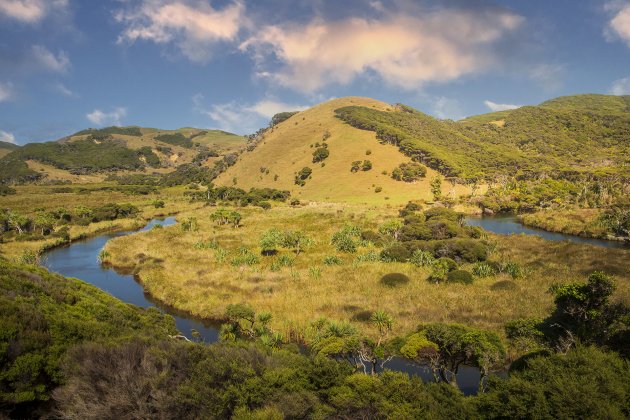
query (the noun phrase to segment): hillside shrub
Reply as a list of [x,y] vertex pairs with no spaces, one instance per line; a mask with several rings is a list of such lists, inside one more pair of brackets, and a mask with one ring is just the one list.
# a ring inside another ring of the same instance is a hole
[[308,167],[304,167],[295,175],[295,179],[294,182],[296,185],[303,186],[305,185],[307,179],[311,176],[312,172],[312,169]]
[[399,181],[409,182],[413,182],[418,180],[426,176],[426,172],[427,170],[425,166],[416,162],[411,162],[407,163],[402,163],[396,168],[392,171],[392,178]]
[[330,153],[328,149],[324,147],[320,147],[315,150],[312,155],[313,156],[312,161],[314,163],[322,162],[328,157]]
[[380,279],[380,283],[388,287],[397,287],[406,284],[410,282],[410,278],[406,275],[402,273],[390,273],[385,275]]
[[474,280],[472,274],[465,270],[452,270],[447,275],[447,280],[449,283],[453,283],[472,284]]

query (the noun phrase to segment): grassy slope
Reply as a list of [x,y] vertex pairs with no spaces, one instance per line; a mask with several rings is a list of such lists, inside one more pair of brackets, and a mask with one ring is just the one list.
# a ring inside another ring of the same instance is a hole
[[[355,97],[348,97],[329,101],[297,114],[279,124],[267,133],[263,142],[252,151],[244,153],[236,164],[217,178],[216,185],[233,185],[233,178],[237,179],[237,186],[246,189],[253,187],[271,187],[291,191],[294,196],[304,200],[380,204],[399,204],[412,199],[431,199],[429,181],[436,173],[430,170],[425,180],[415,183],[406,183],[393,180],[389,175],[382,175],[383,170],[390,173],[398,164],[410,161],[393,146],[380,144],[373,133],[356,129],[335,118],[333,110],[346,106],[363,106],[385,112],[392,111],[389,105],[372,99]],[[328,141],[330,154],[323,168],[320,163],[312,163],[313,143],[322,142],[322,136],[327,129],[331,135]],[[306,166],[313,168],[313,174],[304,187],[294,185],[294,173]],[[368,159],[373,163],[373,169],[365,172],[350,173],[352,161]],[[452,187],[444,184],[443,191],[448,194]],[[454,193],[460,194],[465,188],[457,186]],[[270,170],[268,174],[261,173],[261,166]],[[379,193],[373,192],[378,185],[384,190]],[[371,155],[366,155],[366,150],[371,150]],[[274,181],[275,174],[279,180]]]
[[[410,332],[421,322],[439,321],[464,323],[501,332],[504,321],[529,316],[544,316],[551,310],[553,297],[547,291],[552,284],[579,281],[591,271],[602,269],[618,277],[618,297],[630,302],[630,251],[546,241],[532,237],[491,237],[497,249],[490,259],[505,262],[512,261],[526,267],[526,277],[514,280],[504,274],[475,280],[474,285],[446,284],[437,285],[427,281],[430,270],[405,263],[356,262],[356,257],[375,248],[361,248],[357,254],[338,253],[330,243],[331,235],[348,222],[366,229],[374,229],[384,221],[395,216],[397,211],[380,206],[321,204],[300,208],[276,207],[268,211],[250,208],[237,210],[244,215],[242,228],[220,227],[210,222],[209,215],[214,209],[199,209],[180,215],[198,217],[199,232],[183,232],[176,226],[114,239],[106,245],[110,262],[117,266],[137,269],[142,282],[153,296],[176,307],[204,317],[221,317],[228,303],[248,302],[258,311],[270,311],[274,317],[273,325],[287,336],[291,333],[308,336],[308,324],[322,315],[336,320],[349,319],[364,331],[374,333],[373,327],[361,319],[371,312],[380,309],[391,312],[395,319],[394,334]],[[260,257],[260,263],[251,267],[233,267],[231,261],[243,247],[260,256],[259,237],[271,227],[282,229],[301,229],[316,241],[313,248],[295,257],[295,267],[272,271],[270,267],[277,257]],[[412,280],[407,284],[393,289],[378,283],[381,276],[394,272],[407,274]],[[222,262],[217,262],[218,250],[195,248],[197,242],[214,240],[229,253]],[[345,262],[339,266],[325,266],[322,260],[329,255],[338,255]],[[512,290],[498,290],[492,285],[505,280],[512,281]],[[153,258],[165,260],[159,264],[150,263]]]
[[5,142],[0,141],[0,158],[1,158],[17,148],[19,148],[20,147],[16,145],[11,143]]
[[580,95],[552,100],[535,107],[529,106],[510,111],[473,117],[458,122],[440,121],[407,107],[387,113],[367,108],[356,107],[341,109],[340,117],[355,126],[381,133],[382,138],[396,139],[406,154],[424,156],[425,161],[433,167],[462,178],[491,178],[498,175],[537,174],[544,172],[559,173],[564,171],[603,175],[617,174],[628,177],[630,121],[630,98],[601,95]]

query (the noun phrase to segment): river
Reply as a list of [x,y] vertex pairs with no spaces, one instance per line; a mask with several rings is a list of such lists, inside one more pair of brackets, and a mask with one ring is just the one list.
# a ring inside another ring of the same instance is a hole
[[[111,233],[75,242],[69,245],[51,249],[42,256],[42,265],[52,271],[67,277],[78,278],[103,290],[122,301],[142,307],[154,306],[175,319],[178,330],[188,338],[193,339],[193,330],[198,332],[197,338],[207,343],[218,342],[218,324],[198,319],[188,314],[154,300],[144,291],[143,287],[133,275],[120,273],[112,268],[101,265],[98,257],[106,242],[113,238],[150,230],[156,225],[169,226],[175,223],[175,217],[169,217],[162,220],[152,220],[141,230],[134,232],[121,232]],[[545,232],[546,236],[540,232],[524,227],[513,217],[494,217],[490,218],[470,218],[466,221],[472,225],[478,225],[490,231],[503,234],[515,233],[536,234],[552,240],[578,239],[576,241],[599,244],[609,242],[577,238],[567,238],[568,235],[556,234]],[[385,366],[390,369],[418,376],[427,381],[433,380],[430,370],[401,358],[395,358]],[[478,391],[479,372],[477,368],[461,367],[458,376],[459,387],[465,395],[471,395]]]
[[610,248],[619,248],[630,249],[630,243],[618,241],[590,238],[547,231],[540,229],[524,226],[515,215],[498,215],[496,216],[474,217],[467,217],[465,220],[468,225],[478,226],[490,232],[506,235],[513,234],[522,234],[538,236],[547,240],[556,241],[568,241],[578,243]]

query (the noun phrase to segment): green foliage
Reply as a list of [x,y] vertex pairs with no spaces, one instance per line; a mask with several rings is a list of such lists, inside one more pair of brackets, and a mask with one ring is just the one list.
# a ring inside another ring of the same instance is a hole
[[409,262],[415,265],[420,267],[427,266],[432,266],[436,260],[432,253],[427,251],[423,251],[418,249],[414,250],[409,260]]
[[325,147],[321,147],[316,149],[313,153],[313,157],[312,162],[315,163],[321,162],[325,160],[329,155],[330,154],[329,150]]
[[364,171],[368,171],[372,169],[372,162],[369,160],[364,160],[361,166],[361,170]]
[[234,227],[239,227],[242,218],[241,214],[236,211],[222,208],[217,210],[210,215],[210,219],[219,225],[231,225]]
[[[503,175],[523,175],[529,177],[545,172],[555,177],[585,173],[600,175],[623,172],[625,140],[630,130],[627,101],[622,97],[582,95],[562,99],[564,105],[560,107],[550,106],[548,102],[536,107],[527,106],[487,118],[483,116],[470,118],[460,122],[440,121],[401,104],[395,112],[387,112],[365,107],[353,106],[335,110],[338,118],[357,128],[374,131],[380,141],[397,145],[402,152],[449,177],[472,180],[484,178],[491,179]],[[495,117],[503,122],[502,127],[491,123]],[[604,168],[596,162],[610,162]],[[606,105],[598,109],[595,103]]]
[[390,273],[385,275],[380,279],[380,283],[388,287],[397,287],[406,284],[410,282],[410,280],[408,276],[402,273]]
[[409,182],[413,182],[425,177],[427,170],[425,166],[416,162],[411,162],[407,163],[402,163],[396,168],[392,171],[392,178],[399,181]]
[[487,393],[478,395],[473,401],[476,411],[483,414],[484,418],[496,419],[517,418],[579,418],[600,419],[627,418],[630,408],[630,385],[627,379],[630,375],[630,364],[614,354],[605,352],[592,347],[581,347],[562,355],[541,356],[528,358],[522,370],[511,371],[508,380],[490,379]]
[[308,167],[303,167],[295,176],[295,184],[300,186],[304,186],[306,182],[306,180],[310,177],[312,173],[312,169]]
[[292,112],[283,112],[275,114],[272,118],[270,123],[270,127],[273,127],[280,123],[285,121],[291,117],[299,112],[300,111],[296,111]]
[[442,192],[441,188],[442,184],[442,178],[439,176],[437,176],[432,179],[430,184],[431,190],[434,200],[439,201],[442,197]]
[[298,230],[293,231],[289,230],[284,232],[282,240],[282,246],[293,251],[298,254],[306,250],[312,246],[314,242],[310,237],[303,232]]
[[165,143],[186,148],[192,148],[193,144],[190,138],[185,137],[182,133],[177,132],[175,133],[170,133],[160,134],[155,136],[155,140]]
[[473,265],[472,272],[475,276],[483,278],[492,276],[496,274],[496,270],[494,266],[486,262],[478,262]]
[[251,266],[259,264],[260,262],[258,255],[245,248],[241,248],[239,255],[233,257],[231,261],[231,265],[235,267],[246,266]]
[[346,224],[342,229],[332,235],[331,244],[334,245],[339,252],[351,253],[355,253],[359,245],[358,240],[361,236],[361,232],[358,227],[352,225]]
[[472,284],[474,280],[472,274],[465,270],[453,270],[447,274],[447,282],[452,283]]
[[0,260],[0,386],[0,405],[1,409],[14,408],[20,405],[33,409],[37,407],[37,402],[50,400],[50,391],[65,380],[60,367],[65,353],[70,346],[87,341],[95,341],[103,344],[117,342],[131,337],[164,338],[176,331],[172,317],[161,314],[157,309],[145,310],[135,306],[125,304],[94,287],[77,280],[67,279],[49,273],[45,270],[34,266]]
[[329,255],[324,258],[323,263],[328,266],[338,265],[342,265],[343,264],[343,260],[339,257],[335,255]]
[[437,345],[427,339],[425,332],[422,331],[414,333],[407,337],[403,345],[400,349],[400,354],[405,358],[416,361],[422,361],[426,360],[437,353],[438,349]]
[[196,217],[190,217],[183,219],[180,223],[180,229],[184,232],[197,232],[199,228],[198,226],[198,222]]
[[139,127],[134,126],[126,127],[111,126],[100,129],[89,129],[77,132],[72,136],[86,135],[90,135],[100,137],[104,136],[117,135],[123,135],[140,137],[142,134]]
[[362,161],[358,160],[360,161],[353,161],[351,165],[351,172],[357,172],[361,169]]

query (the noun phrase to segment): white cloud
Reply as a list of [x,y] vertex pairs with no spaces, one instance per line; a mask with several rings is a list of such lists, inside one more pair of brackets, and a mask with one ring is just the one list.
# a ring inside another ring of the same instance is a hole
[[35,60],[47,69],[56,72],[64,72],[68,70],[71,64],[66,52],[61,51],[56,55],[50,51],[46,47],[39,45],[33,45],[32,50]]
[[204,97],[200,94],[195,94],[192,99],[196,111],[208,117],[218,124],[218,128],[227,131],[243,134],[253,133],[260,128],[267,125],[269,121],[275,114],[286,111],[301,111],[307,109],[308,106],[283,103],[272,99],[265,99],[253,104],[243,104],[235,102],[231,102],[222,104],[214,104],[210,106],[204,106]]
[[13,144],[17,144],[14,135],[11,133],[9,133],[2,130],[0,130],[0,141],[5,142],[11,143]]
[[40,22],[42,20],[49,14],[56,11],[63,11],[67,9],[69,5],[69,0],[0,0],[0,14],[19,21],[25,23],[31,24]]
[[623,41],[630,47],[630,2],[622,1],[614,1],[606,4],[605,9],[610,12],[612,12],[612,16],[605,31],[606,37],[610,40],[619,39]]
[[0,83],[0,103],[3,102],[10,100],[13,95],[13,89],[12,84],[7,82],[8,83]]
[[626,77],[615,81],[612,85],[610,91],[611,94],[616,95],[630,95],[630,77]]
[[220,10],[216,10],[205,1],[167,0],[143,0],[139,8],[122,10],[115,14],[116,20],[126,26],[118,40],[119,43],[142,40],[151,41],[157,44],[166,44],[173,43],[179,48],[182,54],[192,61],[203,62],[210,58],[213,44],[222,41],[234,41],[245,22],[244,12],[246,6],[240,1],[236,1]]
[[517,109],[518,108],[522,105],[504,104],[496,103],[485,99],[484,103],[490,110],[494,112],[501,111]]
[[79,97],[79,95],[67,87],[63,84],[63,83],[59,82],[52,85],[53,89],[62,95],[71,98],[75,98]]
[[95,109],[93,112],[86,114],[86,118],[91,122],[99,126],[108,125],[113,125],[120,126],[122,118],[126,117],[127,113],[126,108],[122,107],[118,107],[110,112],[104,112],[99,109]]
[[[414,89],[428,82],[446,82],[468,74],[485,71],[501,63],[493,46],[524,25],[524,18],[509,11],[498,9],[471,10],[455,9],[432,9],[409,13],[389,13],[378,19],[351,18],[332,22],[317,18],[306,24],[288,24],[263,27],[241,45],[241,50],[251,52],[259,65],[259,76],[270,78],[281,85],[305,92],[312,92],[330,83],[347,84],[360,75],[373,72],[390,84],[407,89]],[[372,7],[378,7],[378,3],[373,3]],[[279,62],[280,68],[273,68]]]

